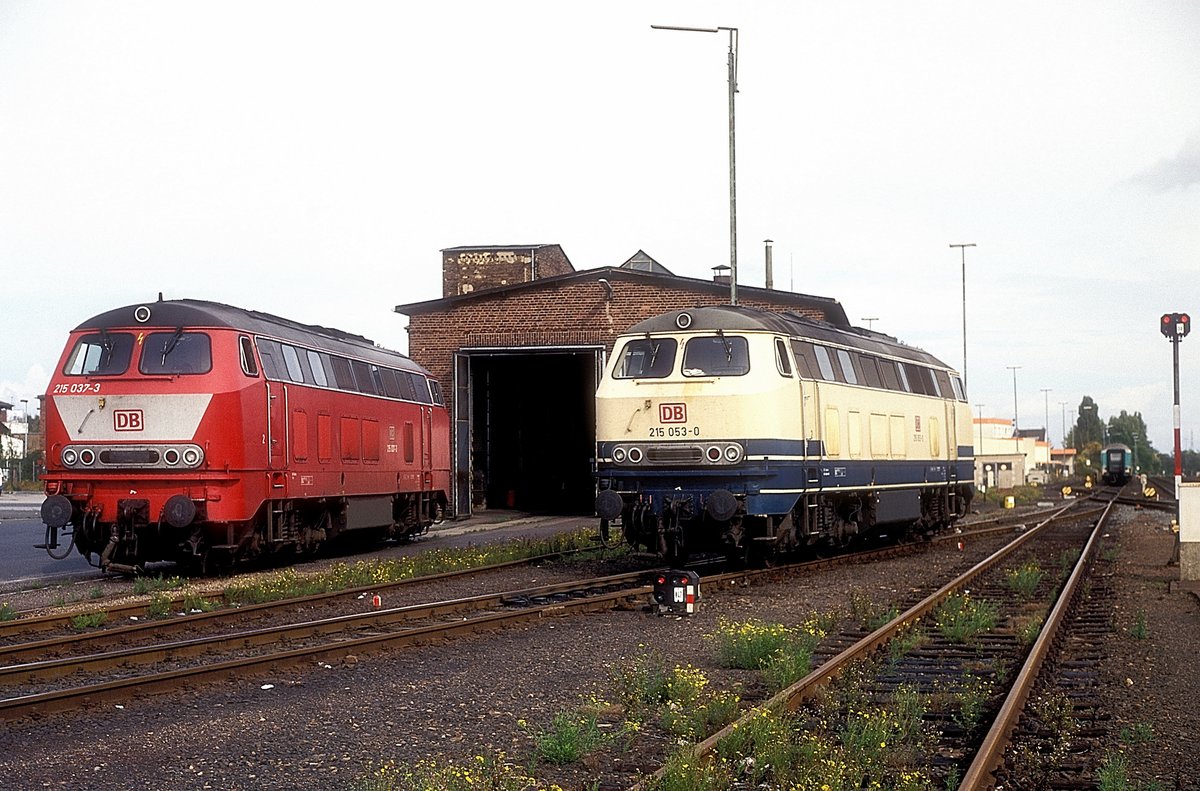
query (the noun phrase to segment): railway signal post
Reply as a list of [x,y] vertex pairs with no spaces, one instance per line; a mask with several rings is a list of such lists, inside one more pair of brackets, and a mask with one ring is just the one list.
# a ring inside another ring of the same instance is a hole
[[1180,504],[1182,475],[1181,424],[1179,371],[1179,342],[1190,333],[1190,316],[1186,313],[1169,313],[1162,315],[1160,322],[1160,331],[1172,343],[1173,353],[1173,377],[1174,391],[1173,414],[1174,452],[1174,475],[1176,506],[1176,525],[1177,529],[1174,555],[1171,562],[1178,564],[1180,549],[1180,536],[1182,529]]

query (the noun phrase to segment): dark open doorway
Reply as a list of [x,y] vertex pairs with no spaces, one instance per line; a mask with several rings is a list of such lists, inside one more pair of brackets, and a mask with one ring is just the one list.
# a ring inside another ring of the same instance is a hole
[[600,349],[500,353],[470,352],[472,501],[476,508],[510,508],[539,513],[574,514],[592,513],[594,489],[592,470],[595,419],[594,398],[601,353]]

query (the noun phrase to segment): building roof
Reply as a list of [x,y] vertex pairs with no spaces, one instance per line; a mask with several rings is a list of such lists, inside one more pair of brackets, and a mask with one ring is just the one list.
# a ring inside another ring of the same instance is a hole
[[621,268],[673,276],[673,273],[650,256],[640,249],[634,255],[621,265]]
[[[621,267],[602,267],[481,290],[465,294],[396,306],[393,311],[407,315],[420,315],[450,310],[461,305],[522,291],[534,292],[549,287],[603,279],[613,282],[624,281],[726,295],[729,291],[728,285],[711,281]],[[828,323],[840,327],[849,327],[850,323],[841,304],[832,298],[747,286],[739,286],[739,294],[787,307],[820,311]]]

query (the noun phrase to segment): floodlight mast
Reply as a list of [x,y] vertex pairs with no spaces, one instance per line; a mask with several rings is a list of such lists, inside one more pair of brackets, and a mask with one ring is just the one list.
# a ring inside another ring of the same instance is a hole
[[729,32],[728,67],[729,182],[730,242],[730,304],[737,305],[737,242],[736,219],[736,185],[735,98],[737,86],[738,27],[695,27],[685,26],[651,25],[651,29],[688,32],[717,33],[724,31]]

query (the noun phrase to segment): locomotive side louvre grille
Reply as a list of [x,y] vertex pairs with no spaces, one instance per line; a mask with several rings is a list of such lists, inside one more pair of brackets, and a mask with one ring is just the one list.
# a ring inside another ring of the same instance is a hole
[[702,447],[691,445],[672,445],[670,446],[653,446],[646,448],[646,457],[648,462],[652,464],[685,463],[701,463],[704,457]]

